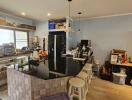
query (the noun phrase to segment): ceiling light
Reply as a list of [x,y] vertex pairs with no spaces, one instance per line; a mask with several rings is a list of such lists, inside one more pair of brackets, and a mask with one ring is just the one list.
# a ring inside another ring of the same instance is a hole
[[71,14],[70,16],[71,10],[71,5],[70,4],[72,0],[68,0],[69,4],[69,27],[71,27],[70,22]]
[[81,31],[80,26],[80,16],[82,13],[83,12],[78,12],[79,18],[79,27],[78,31]]
[[50,17],[51,15],[51,13],[48,13],[47,16]]
[[24,12],[21,13],[22,16],[26,16],[26,13]]

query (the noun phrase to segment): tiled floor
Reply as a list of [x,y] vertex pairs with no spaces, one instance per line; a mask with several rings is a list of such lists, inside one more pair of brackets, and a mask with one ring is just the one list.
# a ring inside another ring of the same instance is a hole
[[[103,80],[96,78],[95,77],[92,81],[91,86],[89,92],[87,96],[87,100],[132,100],[132,86],[122,85],[118,85],[108,81]],[[5,86],[1,88],[0,86],[0,98],[2,98],[2,100],[7,100],[7,90],[6,86]]]

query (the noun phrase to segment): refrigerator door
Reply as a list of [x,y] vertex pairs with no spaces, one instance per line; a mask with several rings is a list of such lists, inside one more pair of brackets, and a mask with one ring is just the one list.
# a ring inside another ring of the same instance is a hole
[[66,46],[65,37],[62,35],[57,35],[56,38],[56,60],[57,72],[65,74],[66,70],[65,66],[66,68],[66,61],[62,58],[62,54],[65,54],[66,52],[66,48],[65,44]]
[[49,34],[49,40],[48,38],[49,42],[49,69],[50,71],[54,71],[56,72],[65,74],[66,71],[65,68],[66,65],[65,60],[63,60],[61,56],[66,53],[66,36],[65,32],[61,32],[57,33],[55,32],[53,32]]
[[49,39],[48,44],[48,60],[49,66],[49,70],[54,71],[55,70],[54,67],[54,35],[49,35],[48,38],[49,38],[48,41]]

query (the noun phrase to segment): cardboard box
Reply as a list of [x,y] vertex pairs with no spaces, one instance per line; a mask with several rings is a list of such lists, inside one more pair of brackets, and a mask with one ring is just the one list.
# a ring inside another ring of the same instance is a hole
[[117,60],[118,56],[116,55],[111,55],[111,63],[112,63],[116,64],[117,62]]
[[6,20],[0,19],[0,25],[6,25]]

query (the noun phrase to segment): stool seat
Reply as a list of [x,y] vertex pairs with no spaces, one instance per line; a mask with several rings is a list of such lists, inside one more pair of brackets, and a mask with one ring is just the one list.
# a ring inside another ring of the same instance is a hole
[[84,79],[88,78],[88,74],[84,72],[81,71],[77,76],[78,77],[84,78]]
[[77,87],[79,87],[79,88],[84,86],[85,84],[85,82],[83,80],[76,77],[77,78],[71,78],[69,81],[70,85]]
[[93,65],[89,63],[86,63],[84,67],[87,67],[92,68]]
[[82,70],[92,70],[92,68],[86,66],[85,68],[84,66]]

